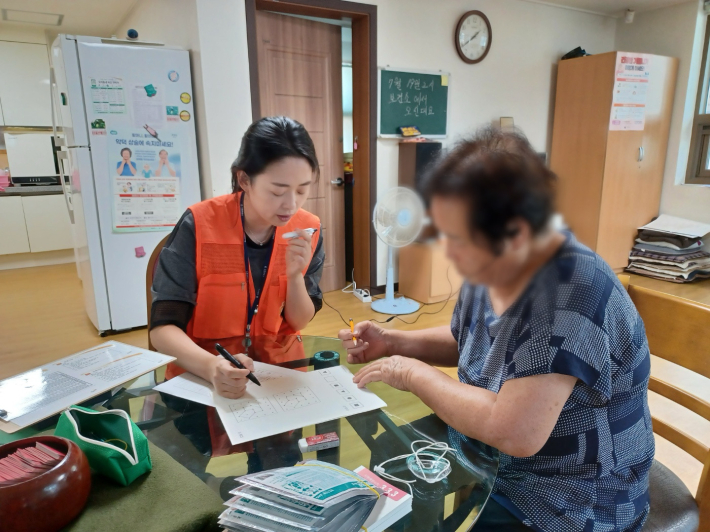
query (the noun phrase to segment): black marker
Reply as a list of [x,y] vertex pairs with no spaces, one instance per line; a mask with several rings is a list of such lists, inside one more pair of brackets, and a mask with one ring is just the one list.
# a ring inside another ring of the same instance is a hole
[[[224,348],[218,343],[216,343],[215,347],[219,354],[234,365],[239,369],[248,369],[234,357]],[[257,385],[261,386],[260,382],[252,372],[248,373],[247,378]]]

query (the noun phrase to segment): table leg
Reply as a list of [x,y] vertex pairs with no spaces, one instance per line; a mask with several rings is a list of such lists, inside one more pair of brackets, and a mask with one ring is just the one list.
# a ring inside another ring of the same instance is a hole
[[411,519],[408,525],[405,529],[405,532],[444,532],[444,511],[445,497],[448,492],[448,485],[445,480],[433,484],[429,484],[425,482],[418,482],[413,486],[412,515],[416,516],[416,519]]

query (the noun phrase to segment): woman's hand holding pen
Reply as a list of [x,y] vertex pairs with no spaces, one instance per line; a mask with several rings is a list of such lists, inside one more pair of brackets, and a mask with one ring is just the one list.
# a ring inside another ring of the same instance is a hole
[[311,240],[312,236],[305,231],[301,230],[296,232],[298,236],[289,240],[286,252],[286,274],[289,280],[298,276],[302,276],[302,272],[310,263],[312,257]]
[[214,388],[220,396],[231,399],[237,399],[245,394],[247,382],[247,376],[254,368],[252,359],[246,355],[242,354],[236,354],[235,357],[244,365],[246,369],[239,369],[223,358],[219,356],[214,357],[210,369],[210,380]]
[[383,357],[388,356],[390,350],[388,345],[387,338],[388,331],[382,328],[370,321],[366,321],[358,323],[354,326],[354,330],[346,329],[341,330],[338,335],[348,353],[347,359],[348,363],[355,364],[360,364],[372,361]]

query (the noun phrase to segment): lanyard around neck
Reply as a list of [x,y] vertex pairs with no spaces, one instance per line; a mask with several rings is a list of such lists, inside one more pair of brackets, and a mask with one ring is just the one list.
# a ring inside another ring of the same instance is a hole
[[254,302],[251,301],[250,290],[250,265],[248,253],[247,238],[245,226],[244,205],[244,192],[242,192],[240,199],[240,209],[243,237],[244,261],[245,267],[247,294],[247,314],[246,337],[249,338],[252,321],[257,313],[260,299],[263,287],[267,280],[267,275],[273,250],[276,230],[274,231],[269,241],[268,254],[263,267],[262,284],[258,287],[255,286],[255,291]]

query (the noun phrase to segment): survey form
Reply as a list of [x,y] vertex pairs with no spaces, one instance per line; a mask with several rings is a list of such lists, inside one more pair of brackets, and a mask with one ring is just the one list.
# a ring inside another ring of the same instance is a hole
[[345,366],[335,366],[330,368],[305,372],[294,371],[289,375],[271,379],[262,383],[261,387],[249,382],[244,396],[238,399],[227,399],[215,393],[214,398],[217,410],[232,444],[242,443],[319,423],[385,407],[386,403],[366,388],[360,389],[352,381],[353,375]]
[[[215,406],[214,397],[214,389],[211,383],[189,372],[185,372],[162,383],[154,387],[154,390],[195,402],[208,406]],[[256,361],[254,364],[254,374],[262,384],[272,379],[302,373],[294,370],[263,363]],[[248,384],[253,386],[253,382]]]

